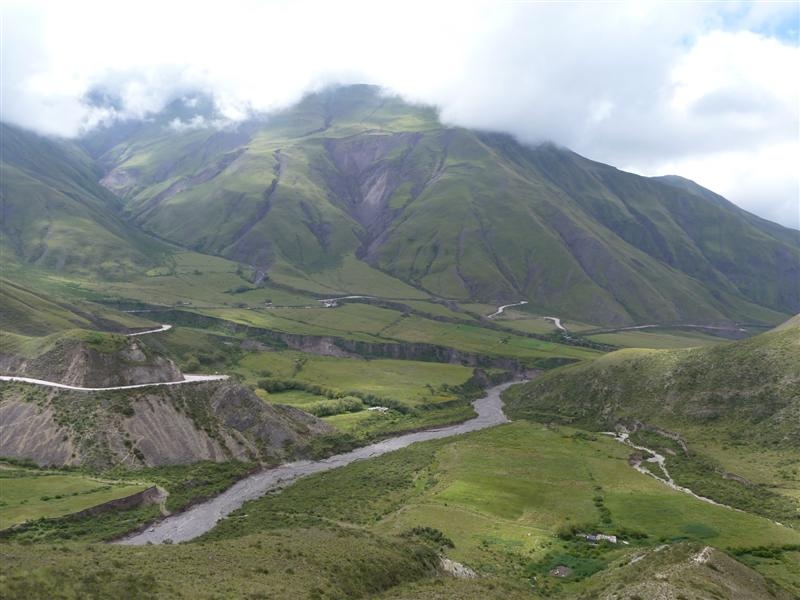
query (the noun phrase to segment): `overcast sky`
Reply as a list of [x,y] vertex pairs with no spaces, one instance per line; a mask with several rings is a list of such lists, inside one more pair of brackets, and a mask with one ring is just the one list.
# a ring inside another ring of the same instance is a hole
[[[15,2],[2,0],[2,119],[46,133],[73,137],[105,120],[146,116],[174,97],[198,89],[212,93],[220,110],[230,119],[291,104],[305,92],[332,83],[366,82],[382,85],[412,100],[436,104],[446,123],[507,131],[529,143],[550,139],[591,158],[646,175],[678,174],[692,179],[761,216],[794,227],[800,226],[800,50],[798,39],[800,12],[798,1],[745,3],[567,2],[350,2],[346,0],[274,2],[87,1]],[[116,113],[91,107],[84,99],[87,91],[100,86],[119,94],[123,104]]]

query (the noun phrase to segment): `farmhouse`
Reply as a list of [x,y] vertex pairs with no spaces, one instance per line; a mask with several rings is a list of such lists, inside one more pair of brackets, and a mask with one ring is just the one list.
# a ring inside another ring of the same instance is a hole
[[597,533],[599,534],[579,534],[579,537],[582,537],[588,541],[595,543],[601,541],[607,541],[614,544],[618,542],[617,536],[613,535],[609,535],[603,534]]

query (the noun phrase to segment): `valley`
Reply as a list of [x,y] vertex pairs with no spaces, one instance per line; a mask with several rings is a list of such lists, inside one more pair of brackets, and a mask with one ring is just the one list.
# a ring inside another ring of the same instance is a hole
[[500,394],[509,384],[504,384],[488,390],[485,397],[472,403],[477,416],[458,425],[422,431],[388,439],[358,449],[345,454],[331,456],[321,461],[286,464],[280,467],[245,478],[210,502],[198,505],[186,512],[163,521],[145,532],[122,540],[122,544],[139,545],[150,543],[163,543],[167,540],[178,542],[191,540],[211,530],[219,520],[223,519],[247,501],[259,498],[269,491],[286,487],[299,478],[333,469],[339,468],[356,461],[374,457],[403,448],[417,442],[455,436],[501,424],[507,421],[502,410]]
[[552,144],[524,145],[509,136],[445,125],[434,110],[359,84],[311,92],[293,107],[228,127],[171,125],[214,116],[213,105],[199,96],[179,98],[149,120],[111,123],[73,140],[52,139],[2,123],[3,209],[0,292],[0,596],[11,598],[95,597],[410,598],[796,598],[800,593],[800,322],[800,234],[764,220],[685,180],[634,176]]

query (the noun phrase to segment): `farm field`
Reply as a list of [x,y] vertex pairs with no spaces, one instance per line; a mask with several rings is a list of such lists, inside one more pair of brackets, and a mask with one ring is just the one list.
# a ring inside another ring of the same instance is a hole
[[44,472],[16,467],[8,464],[0,464],[0,530],[28,521],[44,518],[61,517],[106,502],[134,494],[147,488],[149,484],[111,481],[76,473]]
[[[390,398],[412,406],[435,403],[454,399],[454,394],[439,390],[442,385],[457,386],[467,381],[473,373],[473,369],[459,365],[405,360],[377,359],[368,360],[317,355],[291,351],[250,353],[243,357],[235,371],[244,375],[246,381],[254,383],[260,378],[294,379],[323,386],[344,393],[352,390]],[[282,392],[265,397],[270,401],[289,403],[307,398],[291,398],[292,402],[285,402],[286,395],[298,392]]]
[[508,309],[501,315],[492,319],[499,325],[527,333],[547,335],[558,331],[553,322],[540,316],[533,316],[527,313],[511,309]]
[[[800,538],[800,533],[776,525],[765,519],[710,505],[684,494],[670,490],[658,482],[633,470],[626,462],[631,449],[601,436],[592,436],[567,427],[549,428],[537,423],[515,423],[447,443],[437,454],[437,483],[383,524],[395,530],[412,521],[437,523],[455,541],[454,557],[474,562],[487,560],[480,549],[480,535],[500,538],[501,545],[518,546],[535,553],[544,548],[553,534],[566,524],[578,525],[585,529],[640,530],[655,541],[687,537],[724,547],[794,542]],[[611,512],[606,523],[600,504]]]
[[403,299],[401,303],[416,311],[430,315],[448,318],[464,320],[470,320],[473,318],[469,313],[452,310],[442,304],[430,301],[414,300]]
[[411,431],[443,426],[468,420],[475,416],[474,410],[466,403],[458,403],[452,405],[442,406],[432,405],[429,410],[422,410],[418,409],[403,413],[393,410],[383,412],[364,410],[353,413],[345,413],[323,417],[325,421],[337,428],[341,432],[351,435],[356,439],[367,441],[378,438],[383,438]]
[[286,308],[253,310],[241,308],[195,309],[198,313],[246,325],[293,334],[339,337],[359,341],[424,343],[450,347],[461,351],[485,355],[526,359],[560,358],[578,360],[594,358],[601,355],[597,351],[483,328],[477,325],[443,322],[425,318],[414,314],[406,315],[398,311],[360,303],[345,303],[336,308]]
[[589,340],[621,347],[663,349],[672,349],[712,345],[727,342],[726,339],[697,332],[689,332],[681,330],[655,330],[649,331],[625,331],[585,336]]
[[379,341],[377,334],[401,315],[393,311],[366,305],[346,304],[336,308],[298,308],[264,309],[252,310],[241,308],[207,309],[197,309],[198,313],[242,324],[291,334],[342,337],[350,339],[366,341]]
[[[162,507],[170,512],[177,512],[200,499],[220,493],[253,469],[253,464],[235,461],[217,463],[203,461],[188,465],[177,465],[128,470],[118,467],[94,477],[77,471],[57,471],[27,467],[23,469],[12,465],[10,469],[0,470],[0,497],[9,504],[1,508],[21,520],[31,519],[30,527],[7,534],[10,541],[28,543],[63,542],[69,540],[79,540],[83,542],[100,542],[114,539],[162,516],[161,506],[153,504],[141,505],[127,510],[117,510],[76,518],[60,518],[70,513],[156,485],[167,493]],[[70,502],[68,511],[50,511],[51,501],[56,508]],[[14,470],[24,480],[15,485]],[[19,501],[17,507],[11,503],[14,499]],[[44,501],[42,496],[51,496],[50,500]],[[7,489],[6,482],[13,483]],[[27,510],[26,517],[20,516]],[[94,490],[98,493],[85,493]]]
[[[455,388],[467,382],[473,374],[473,369],[460,365],[404,360],[343,358],[310,354],[292,351],[246,353],[234,369],[249,385],[258,386],[265,378],[311,386],[309,390],[293,389],[272,392],[256,387],[256,393],[267,402],[294,406],[321,416],[339,431],[361,438],[380,437],[399,432],[463,421],[474,416],[474,412],[467,402],[460,399]],[[373,398],[372,402],[392,406],[390,411],[369,411],[367,404],[361,404],[351,394]],[[333,400],[319,393],[317,386],[328,393],[350,397],[349,402],[361,405],[351,408],[343,401]]]

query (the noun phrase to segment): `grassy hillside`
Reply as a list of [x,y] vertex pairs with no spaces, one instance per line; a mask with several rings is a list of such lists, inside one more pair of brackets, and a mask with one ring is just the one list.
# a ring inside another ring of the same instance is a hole
[[[449,542],[444,549],[448,556],[473,568],[495,585],[499,582],[513,583],[561,597],[576,598],[582,590],[595,589],[613,573],[614,585],[647,577],[628,577],[618,571],[635,556],[652,553],[656,548],[685,540],[727,549],[798,543],[798,532],[760,517],[711,505],[670,489],[628,466],[629,449],[609,439],[566,427],[548,427],[534,423],[517,423],[449,440],[420,444],[391,454],[302,480],[280,494],[250,502],[203,538],[205,544],[240,538],[261,531],[281,530],[287,524],[327,523],[330,519],[368,528],[384,535],[399,535],[415,527],[435,527]],[[618,533],[631,544],[593,547],[569,535],[556,536],[575,529]],[[550,569],[560,564],[571,565],[574,575],[564,580],[547,576]],[[686,589],[702,590],[702,576]],[[790,570],[797,583],[797,568]],[[736,598],[729,592],[719,597]]]
[[228,129],[168,127],[174,111],[187,122],[193,110],[179,101],[155,121],[131,130],[99,130],[83,140],[107,171],[102,183],[123,198],[126,213],[143,228],[188,247],[244,262],[278,282],[320,293],[335,290],[412,298],[423,290],[438,296],[495,303],[529,299],[530,308],[601,324],[659,321],[664,323],[746,321],[775,323],[800,306],[799,234],[756,218],[701,189],[628,174],[552,146],[524,147],[508,137],[443,127],[430,108],[406,104],[369,86],[351,86],[313,94],[281,114]]
[[71,543],[54,545],[4,545],[3,578],[0,591],[5,598],[43,599],[56,597],[207,598],[229,597],[324,598],[360,598],[369,596],[403,582],[423,578],[435,573],[436,558],[432,550],[413,540],[380,538],[359,530],[330,523],[326,527],[290,528],[217,544],[212,548],[202,545],[155,546],[144,551],[130,547],[104,546],[101,553],[96,547]]
[[122,313],[97,304],[74,299],[70,301],[54,298],[45,293],[18,284],[6,278],[0,278],[0,331],[31,336],[42,336],[77,328],[113,331],[126,331],[139,329],[152,328],[155,324],[139,315]]

